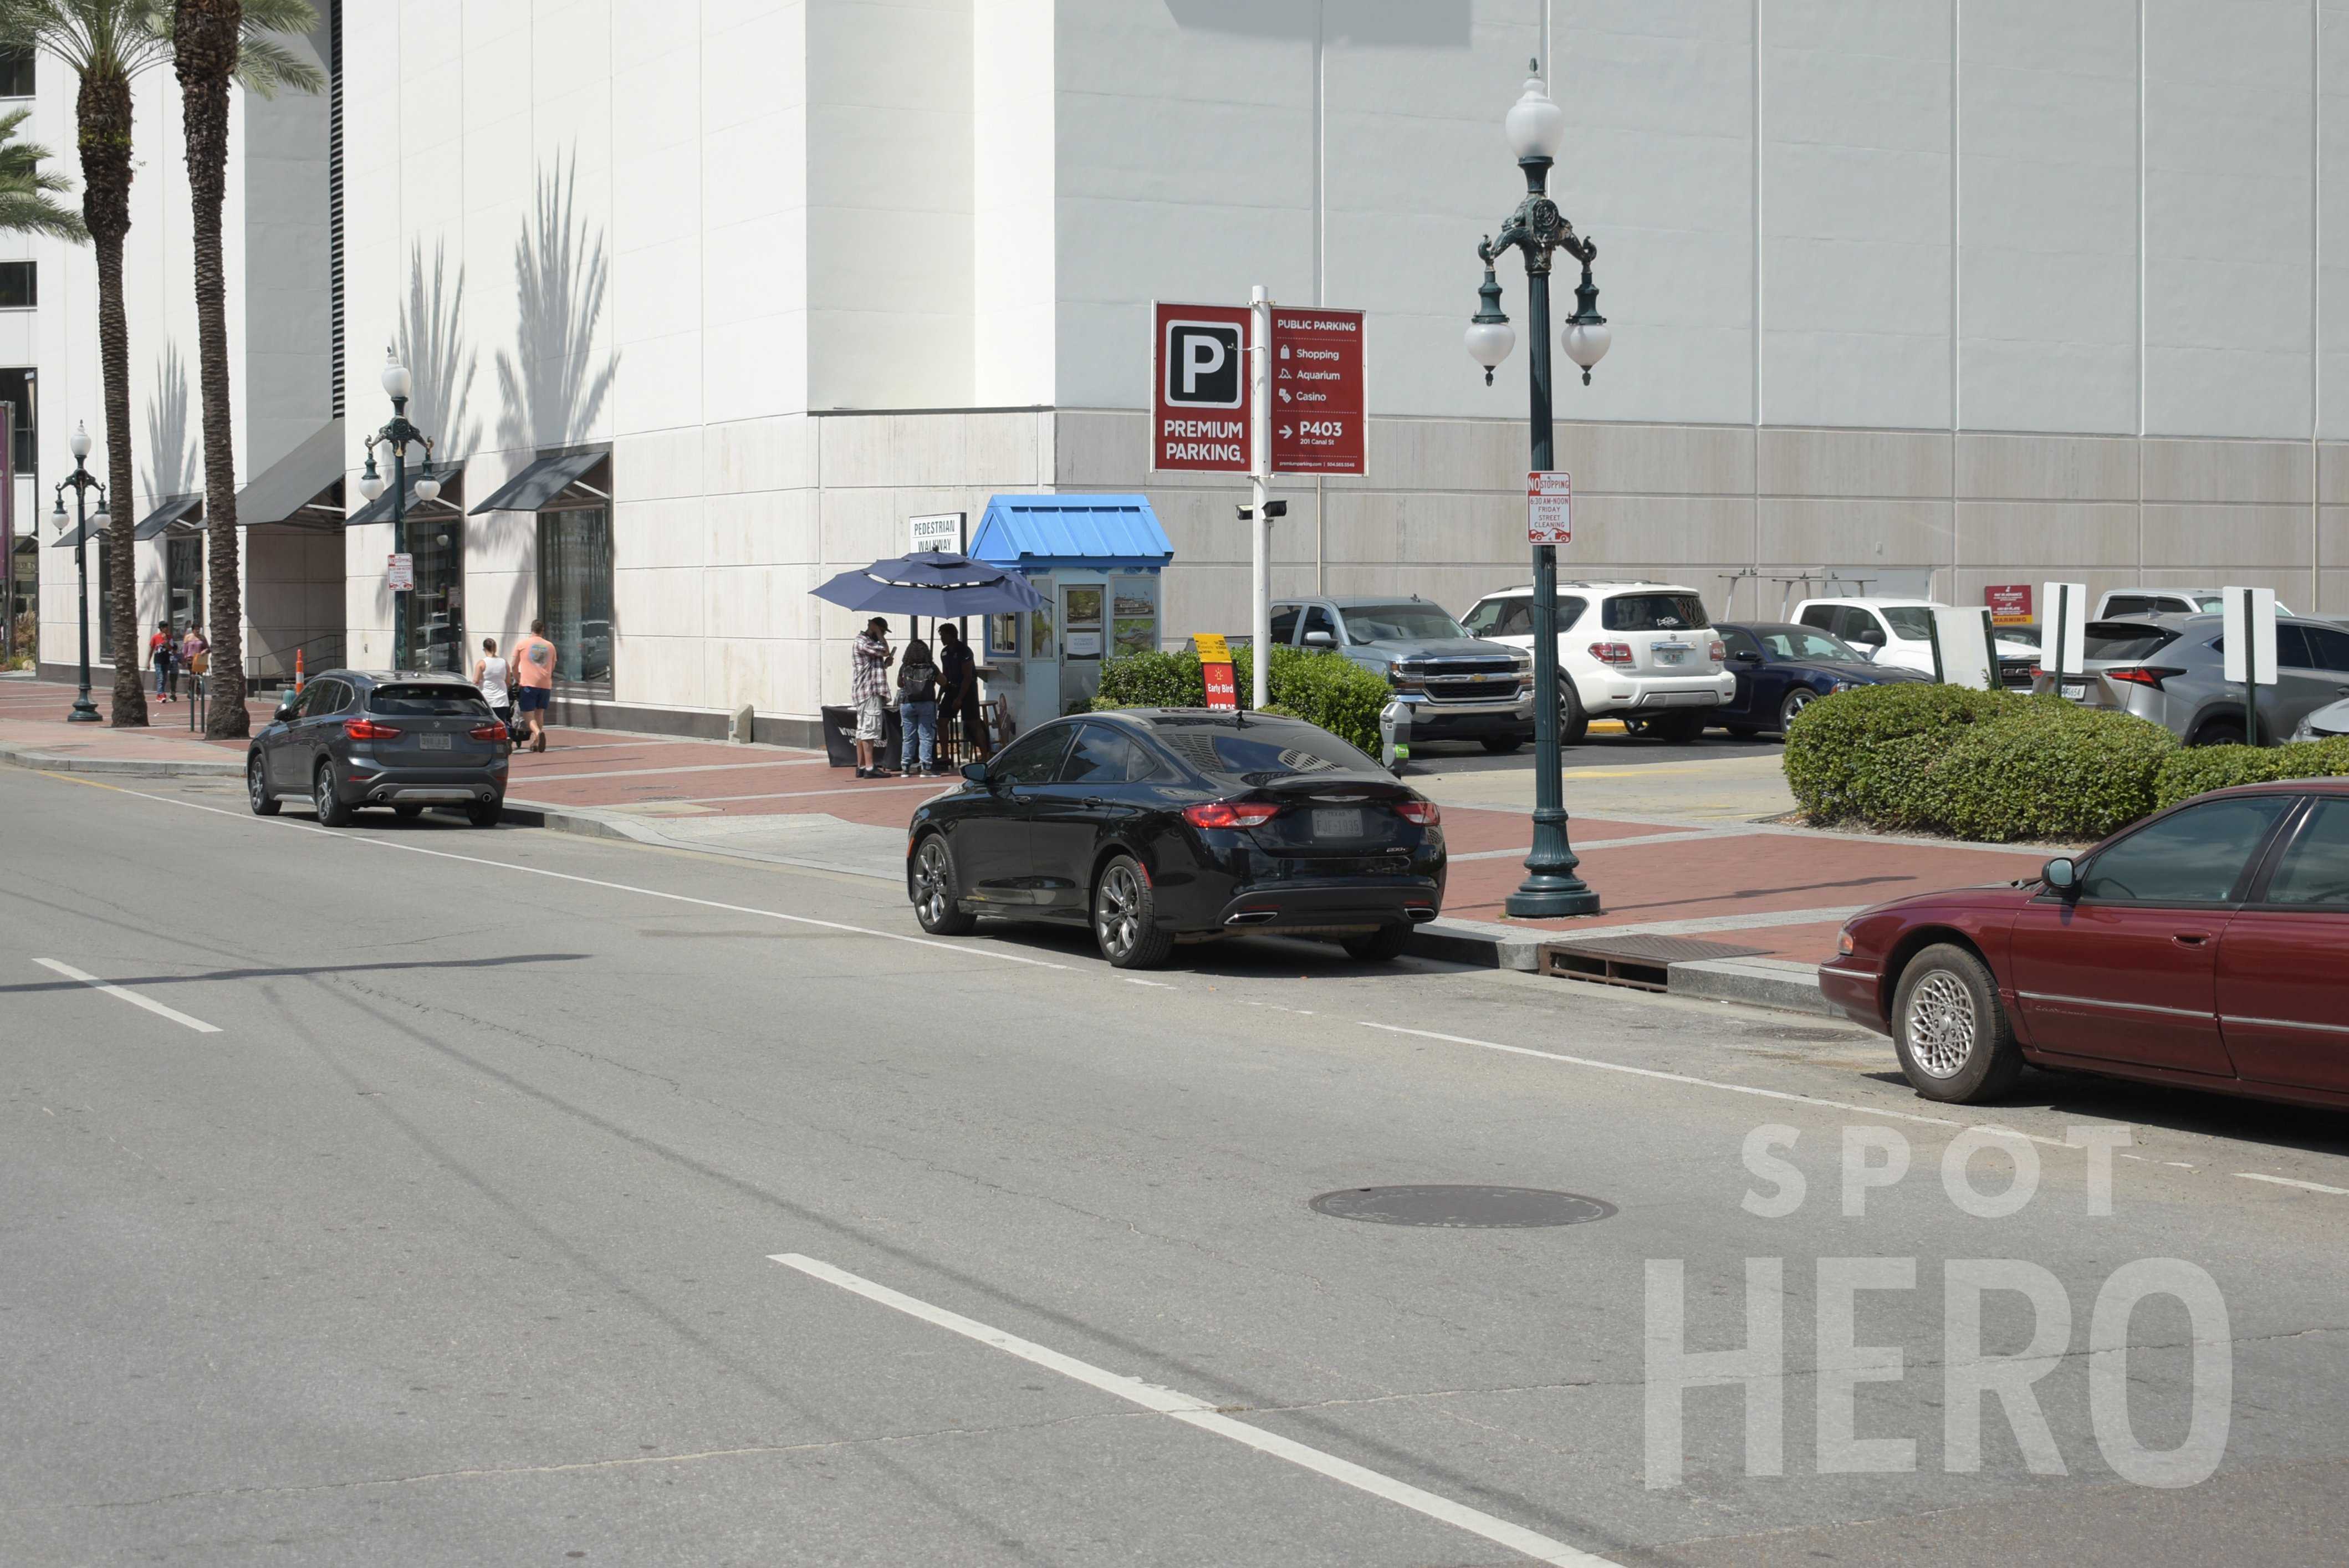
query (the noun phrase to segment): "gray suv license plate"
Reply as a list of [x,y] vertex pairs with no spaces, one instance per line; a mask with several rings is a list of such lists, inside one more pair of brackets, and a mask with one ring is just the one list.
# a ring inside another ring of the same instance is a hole
[[1316,808],[1311,814],[1311,829],[1315,839],[1358,840],[1364,836],[1363,810],[1359,808]]
[[452,738],[445,733],[425,733],[419,737],[419,748],[429,750],[452,750]]

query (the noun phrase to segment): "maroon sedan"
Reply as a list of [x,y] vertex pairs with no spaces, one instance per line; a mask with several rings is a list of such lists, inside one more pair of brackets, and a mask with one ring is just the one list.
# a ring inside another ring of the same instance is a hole
[[1857,1022],[1891,1036],[1905,1074],[1920,1094],[1940,1101],[1981,1102],[2009,1089],[2026,1063],[2317,1105],[2349,1106],[2349,779],[2250,786],[2203,795],[2127,829],[2079,857],[2050,860],[2037,881],[1913,896],[1856,915],[1840,934],[1838,957],[1820,968],[1822,993]]

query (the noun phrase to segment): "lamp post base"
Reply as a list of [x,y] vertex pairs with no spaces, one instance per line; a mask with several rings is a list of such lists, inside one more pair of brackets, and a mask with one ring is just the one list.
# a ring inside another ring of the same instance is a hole
[[89,697],[83,696],[78,697],[68,717],[67,723],[102,723],[102,717]]
[[1513,919],[1544,919],[1594,915],[1602,912],[1600,897],[1577,876],[1537,874],[1527,878],[1506,901],[1505,913]]

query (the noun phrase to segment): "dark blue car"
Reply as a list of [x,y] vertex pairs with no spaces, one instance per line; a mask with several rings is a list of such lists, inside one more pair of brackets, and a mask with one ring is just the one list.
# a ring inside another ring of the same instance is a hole
[[1788,624],[1715,624],[1714,630],[1723,642],[1736,685],[1735,695],[1717,710],[1712,721],[1741,738],[1769,730],[1783,733],[1795,716],[1814,699],[1856,686],[1930,680],[1930,676],[1906,669],[1875,665],[1857,650],[1836,637],[1812,627]]

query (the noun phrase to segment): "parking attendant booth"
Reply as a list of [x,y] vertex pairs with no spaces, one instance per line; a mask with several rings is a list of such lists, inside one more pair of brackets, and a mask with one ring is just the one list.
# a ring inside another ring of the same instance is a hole
[[1099,689],[1102,663],[1116,654],[1157,650],[1160,645],[1160,573],[1172,558],[1172,548],[1145,496],[1138,494],[1043,494],[993,496],[977,529],[969,553],[978,560],[1019,570],[1045,600],[1038,611],[988,617],[981,652],[989,694],[1005,697],[1020,731],[1091,705]]

